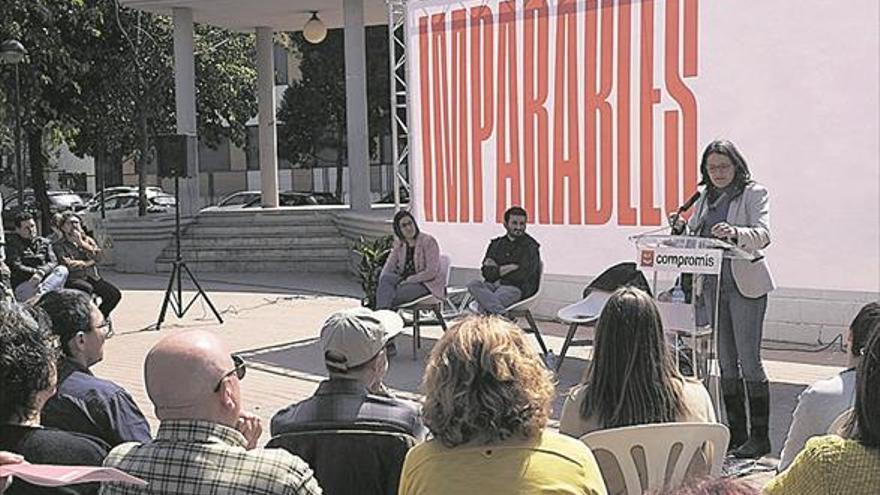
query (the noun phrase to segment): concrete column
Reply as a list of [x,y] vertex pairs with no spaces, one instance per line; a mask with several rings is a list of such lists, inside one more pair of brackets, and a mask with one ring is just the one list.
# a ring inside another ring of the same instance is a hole
[[261,183],[262,203],[263,207],[277,207],[279,203],[278,194],[278,174],[274,79],[273,30],[268,27],[256,27],[257,55],[257,69],[258,73],[257,82],[259,149],[259,159]]
[[347,146],[350,204],[352,211],[366,212],[371,209],[370,192],[370,179],[369,162],[365,54],[365,33],[363,0],[344,0],[344,37],[346,84]]
[[180,180],[180,207],[182,215],[187,216],[195,214],[200,208],[198,146],[195,88],[194,39],[193,14],[191,8],[173,8],[174,40],[175,93],[176,111],[176,133],[187,136],[187,158],[186,168],[188,178]]

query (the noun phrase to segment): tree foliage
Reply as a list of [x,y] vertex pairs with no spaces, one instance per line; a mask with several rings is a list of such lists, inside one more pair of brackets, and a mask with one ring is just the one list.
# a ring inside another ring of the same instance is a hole
[[[344,33],[342,29],[329,30],[324,41],[316,45],[307,42],[299,32],[291,36],[292,47],[301,55],[300,69],[302,77],[292,82],[284,94],[278,114],[278,120],[284,124],[279,130],[279,148],[281,155],[292,163],[308,166],[321,162],[320,152],[325,149],[335,150],[337,172],[336,195],[342,198],[342,168],[346,161],[346,111]],[[390,103],[388,73],[389,68],[387,28],[383,26],[367,28],[365,38],[369,145],[371,156],[377,154],[381,137],[390,133]]]
[[[143,179],[151,138],[158,134],[173,133],[175,129],[173,42],[173,21],[167,17],[121,8],[115,0],[4,0],[0,16],[0,39],[17,38],[27,47],[29,55],[21,65],[23,126],[27,134],[42,134],[49,128],[62,131],[73,152],[81,156],[114,157],[112,165],[119,167],[124,156],[138,157],[139,176]],[[204,143],[214,147],[226,137],[239,146],[244,143],[246,132],[245,123],[256,111],[254,55],[254,35],[233,33],[216,27],[196,25],[195,40],[197,130]],[[39,200],[45,189],[42,173],[45,163],[44,151],[30,149],[32,182]],[[9,88],[10,71],[3,71],[3,88]],[[29,148],[41,140],[29,135]]]

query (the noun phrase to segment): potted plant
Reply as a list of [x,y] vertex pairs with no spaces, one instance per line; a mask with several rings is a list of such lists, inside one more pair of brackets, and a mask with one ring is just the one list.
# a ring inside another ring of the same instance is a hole
[[388,235],[373,239],[360,238],[353,247],[353,252],[359,255],[360,261],[357,267],[357,272],[364,294],[362,305],[375,310],[376,302],[376,291],[380,274],[386,260],[390,252],[394,236]]

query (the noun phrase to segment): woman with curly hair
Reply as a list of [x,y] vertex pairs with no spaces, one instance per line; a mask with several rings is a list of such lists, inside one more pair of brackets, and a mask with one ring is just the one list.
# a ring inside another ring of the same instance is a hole
[[[23,307],[9,303],[0,303],[0,390],[0,451],[7,451],[22,455],[28,461],[33,463],[101,466],[109,447],[99,439],[83,435],[40,426],[41,411],[46,401],[55,393],[57,376],[56,367],[57,349],[49,331],[33,319]],[[93,494],[99,491],[96,483],[54,488],[37,487],[17,479],[8,489],[5,495],[26,494]]]
[[555,392],[550,374],[533,349],[526,344],[520,329],[499,317],[474,316],[463,320],[446,332],[432,350],[427,366],[423,386],[426,395],[423,408],[424,420],[435,438],[412,449],[405,459],[399,490],[399,495],[420,495],[466,493],[501,494],[605,494],[606,490],[592,454],[583,443],[545,429]]
[[[563,407],[560,423],[560,432],[578,438],[588,433],[599,430],[654,423],[681,422],[715,422],[716,418],[711,399],[705,388],[699,381],[683,377],[679,372],[665,341],[663,328],[658,309],[648,294],[636,288],[625,287],[618,290],[610,297],[601,314],[596,328],[594,352],[591,364],[580,386],[572,390]],[[610,493],[626,493],[623,477],[616,462],[611,455],[601,451],[596,455]],[[706,460],[700,454],[690,463],[688,478],[706,474]]]

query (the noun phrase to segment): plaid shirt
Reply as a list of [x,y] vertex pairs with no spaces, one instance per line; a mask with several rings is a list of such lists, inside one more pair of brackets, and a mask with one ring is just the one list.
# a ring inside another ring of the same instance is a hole
[[158,494],[193,495],[246,494],[280,494],[321,495],[322,491],[314,477],[310,467],[301,459],[281,449],[262,449],[246,450],[246,438],[235,429],[207,421],[189,420],[162,421],[154,441],[146,443],[125,443],[113,449],[105,460],[104,466],[113,467],[148,481],[150,485],[144,488],[118,483],[105,483],[100,490],[103,495],[135,495]]

